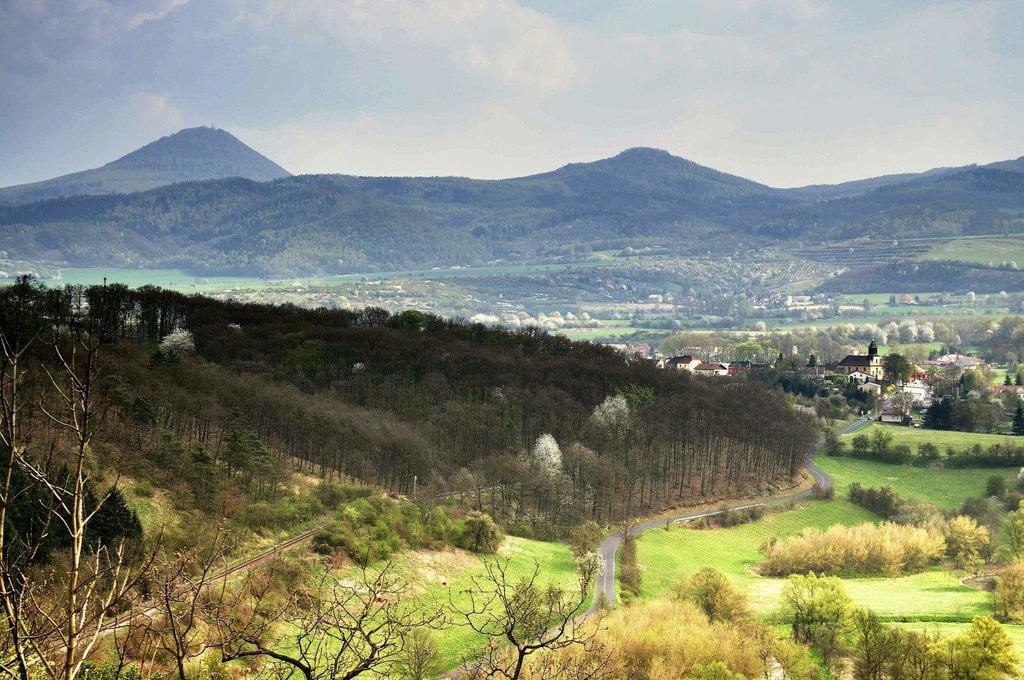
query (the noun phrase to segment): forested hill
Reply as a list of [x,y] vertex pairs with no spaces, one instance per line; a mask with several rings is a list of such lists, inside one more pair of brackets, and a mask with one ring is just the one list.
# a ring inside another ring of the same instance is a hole
[[290,175],[287,171],[246,145],[226,131],[214,128],[198,127],[183,130],[150,143],[101,167],[38,182],[0,188],[0,204],[25,203],[54,198],[90,194],[109,194],[137,192],[179,182],[239,177],[264,182]]
[[[533,331],[510,332],[409,311],[395,316],[374,308],[353,312],[235,304],[149,288],[132,291],[120,286],[51,290],[24,283],[0,291],[0,322],[9,336],[17,328],[41,328],[34,350],[46,354],[49,328],[88,327],[89,337],[104,339],[99,358],[113,403],[112,420],[146,430],[137,437],[154,445],[154,462],[171,477],[195,478],[191,465],[197,456],[236,483],[257,486],[277,483],[280,466],[299,461],[308,472],[328,477],[346,475],[408,493],[416,476],[421,493],[448,491],[455,484],[503,489],[491,499],[493,513],[513,523],[521,513],[541,512],[562,525],[588,517],[605,521],[677,502],[787,484],[801,469],[816,437],[813,420],[792,412],[781,394],[754,380],[715,382],[658,370],[646,362],[635,362],[608,348]],[[549,480],[531,473],[530,450],[541,435],[551,435],[561,448],[562,472]],[[26,308],[34,310],[32,322],[23,321]]]
[[248,273],[274,276],[360,272],[525,260],[589,250],[661,245],[680,253],[867,236],[894,238],[1024,232],[1024,174],[1019,161],[893,177],[833,187],[779,190],[707,168],[658,150],[640,148],[592,163],[571,164],[553,172],[508,180],[486,181],[458,178],[375,178],[332,175],[288,177],[267,183],[233,179],[178,184],[131,195],[85,196],[0,208],[0,247],[13,259],[53,261],[85,266],[164,266],[211,273]]

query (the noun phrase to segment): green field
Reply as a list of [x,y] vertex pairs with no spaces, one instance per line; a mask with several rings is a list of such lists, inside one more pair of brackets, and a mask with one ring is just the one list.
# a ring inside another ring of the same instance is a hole
[[[771,514],[760,522],[725,529],[695,530],[681,527],[646,532],[638,541],[638,558],[642,568],[642,597],[652,599],[664,594],[675,582],[705,566],[711,566],[727,574],[749,597],[754,610],[768,615],[777,609],[784,579],[759,577],[754,571],[761,557],[759,547],[770,536],[786,537],[805,527],[824,529],[835,524],[849,525],[878,519],[873,514],[844,500],[812,502],[799,509]],[[922,573],[898,578],[855,578],[843,580],[845,589],[856,604],[870,608],[886,620],[963,621],[991,611],[989,594],[960,584],[956,576],[938,568]]]
[[[712,566],[730,575],[755,597],[754,584],[776,582],[781,587],[781,580],[761,578],[752,572],[760,560],[760,546],[770,536],[785,537],[796,533],[805,527],[826,528],[835,524],[850,525],[878,519],[874,514],[845,500],[837,500],[830,502],[809,501],[796,509],[770,513],[759,521],[726,529],[694,530],[678,524],[669,530],[655,529],[644,533],[638,541],[638,561],[642,568],[641,585],[641,597],[653,598],[664,593],[680,578],[693,573],[704,566]],[[770,609],[773,601],[754,601],[759,609]]]
[[1015,436],[926,429],[876,423],[868,427],[851,434],[844,435],[843,439],[848,443],[855,436],[864,434],[870,437],[873,431],[880,430],[891,432],[894,436],[893,445],[908,445],[916,452],[919,444],[931,442],[943,450],[948,446],[952,446],[957,449],[967,448],[977,444],[986,447],[996,443],[1011,444],[1022,444],[1021,440]]
[[[481,557],[459,550],[407,551],[395,556],[396,571],[412,586],[410,596],[430,607],[447,606],[450,592],[456,604],[467,605],[466,590],[472,587],[472,577],[484,575],[484,563]],[[555,585],[574,591],[578,586],[576,568],[568,546],[564,544],[536,541],[508,536],[498,556],[510,559],[507,575],[512,582],[530,576],[536,563],[540,568],[539,582],[545,585]],[[476,656],[474,652],[480,647],[482,639],[466,626],[451,625],[435,633],[435,638],[443,658],[443,668],[449,670]],[[345,578],[344,570],[338,577]]]
[[941,260],[952,260],[972,262],[984,264],[992,263],[997,265],[1009,261],[1024,265],[1024,237],[1016,236],[990,237],[952,240],[934,247],[922,255],[920,259]]
[[900,497],[912,496],[926,499],[945,509],[957,508],[967,497],[984,495],[987,478],[999,474],[1010,478],[1016,475],[1017,469],[936,469],[894,465],[853,458],[837,458],[818,456],[814,462],[835,480],[837,497],[846,497],[850,484],[855,481],[866,487],[890,486]]

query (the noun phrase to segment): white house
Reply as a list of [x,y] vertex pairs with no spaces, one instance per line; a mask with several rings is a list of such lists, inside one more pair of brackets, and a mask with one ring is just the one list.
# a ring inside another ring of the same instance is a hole
[[872,382],[858,382],[857,387],[863,392],[874,394],[876,396],[880,396],[883,387],[878,383]]
[[873,382],[874,378],[872,375],[861,371],[854,371],[854,372],[847,374],[848,379],[860,383],[866,383]]
[[684,370],[692,372],[703,362],[692,355],[683,355],[681,356],[673,356],[660,360],[657,365],[660,368],[678,370]]
[[920,380],[912,380],[902,386],[902,391],[912,397],[914,405],[920,407],[927,407],[931,405],[931,386]]

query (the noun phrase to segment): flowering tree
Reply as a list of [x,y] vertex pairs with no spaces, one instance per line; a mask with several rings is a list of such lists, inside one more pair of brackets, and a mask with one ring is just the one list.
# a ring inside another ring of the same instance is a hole
[[554,437],[550,434],[542,434],[536,441],[532,450],[532,462],[536,465],[548,475],[552,476],[561,471],[562,465],[562,454],[559,446]]
[[159,352],[162,357],[169,360],[179,358],[184,355],[195,352],[195,345],[192,333],[184,329],[178,328],[163,338],[159,345]]

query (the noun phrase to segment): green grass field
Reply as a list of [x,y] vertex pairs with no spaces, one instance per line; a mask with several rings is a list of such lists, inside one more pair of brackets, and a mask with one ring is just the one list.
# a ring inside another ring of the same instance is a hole
[[857,482],[866,487],[890,486],[900,497],[912,496],[926,499],[945,509],[957,508],[966,497],[984,495],[987,478],[999,474],[1009,478],[1016,475],[1017,469],[936,469],[894,465],[853,458],[833,458],[819,455],[814,462],[835,480],[837,497],[846,497],[851,483]]
[[891,432],[894,436],[893,445],[909,445],[915,452],[920,444],[929,442],[934,444],[943,450],[949,445],[960,450],[978,444],[986,447],[994,443],[1020,444],[1021,440],[1013,436],[926,429],[876,423],[868,427],[843,437],[847,444],[856,435],[866,435],[870,437],[873,431],[880,430]]
[[[849,525],[878,519],[873,514],[844,500],[812,502],[796,510],[775,513],[758,522],[725,529],[699,530],[677,527],[667,531],[659,529],[644,533],[638,544],[638,558],[642,568],[642,597],[652,599],[664,594],[675,582],[705,566],[713,567],[728,575],[736,585],[747,593],[755,611],[768,615],[777,609],[785,579],[761,577],[754,571],[761,557],[759,548],[769,536],[786,537],[805,527],[824,529],[835,524]],[[955,576],[941,569],[935,569],[899,578],[861,578],[843,579],[845,589],[856,604],[870,608],[886,620],[941,621],[963,621],[991,611],[989,595],[985,592],[962,585]]]
[[1012,261],[1020,264],[1024,263],[1024,237],[1017,236],[957,239],[935,246],[923,254],[920,259],[937,260],[954,260],[979,263],[983,264],[992,263],[997,265],[1004,262]]
[[[484,562],[481,557],[459,550],[438,551],[407,551],[395,556],[396,571],[412,586],[410,596],[430,607],[447,606],[450,592],[456,605],[467,605],[468,598],[464,592],[472,586],[472,577],[484,575]],[[539,582],[546,585],[555,585],[574,591],[578,586],[576,569],[568,545],[536,541],[508,536],[498,556],[510,559],[507,574],[513,582],[531,575],[535,564],[540,568]],[[449,670],[469,659],[476,658],[474,653],[480,646],[483,640],[466,626],[453,625],[436,632],[435,638],[442,656],[444,669]],[[338,576],[344,578],[344,570]]]

